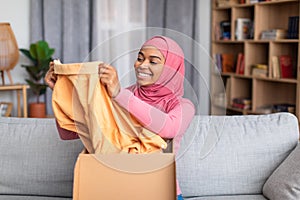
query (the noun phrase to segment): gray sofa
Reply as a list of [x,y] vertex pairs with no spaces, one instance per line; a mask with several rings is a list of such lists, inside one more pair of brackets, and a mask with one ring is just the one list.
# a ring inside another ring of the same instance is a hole
[[[298,122],[295,116],[286,113],[279,114],[244,116],[196,116],[190,126],[182,141],[180,150],[177,156],[177,176],[185,199],[222,199],[255,200],[268,199],[263,195],[272,197],[272,184],[280,184],[276,181],[276,176],[285,175],[284,170],[278,170],[284,160],[288,160],[298,143]],[[73,169],[77,156],[83,148],[82,143],[78,140],[65,141],[60,139],[57,132],[54,119],[12,118],[0,118],[0,200],[34,200],[38,199],[45,200],[72,199]],[[264,184],[270,180],[269,188]],[[285,168],[290,167],[289,163]],[[294,156],[290,160],[295,160]]]

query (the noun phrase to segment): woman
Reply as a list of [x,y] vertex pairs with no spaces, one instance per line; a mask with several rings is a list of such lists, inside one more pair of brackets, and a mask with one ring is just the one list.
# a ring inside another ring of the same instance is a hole
[[[184,55],[182,50],[176,42],[169,38],[162,36],[155,36],[143,44],[138,54],[137,59],[134,64],[135,72],[137,80],[135,84],[127,88],[121,88],[116,69],[108,64],[99,64],[99,76],[101,83],[105,85],[108,93],[118,104],[127,110],[146,128],[156,133],[163,138],[168,139],[173,139],[174,148],[173,146],[174,153],[178,152],[181,138],[189,125],[195,113],[194,105],[187,99],[183,98],[184,88]],[[52,89],[56,81],[56,77],[53,71],[53,63],[51,63],[50,68],[45,78],[45,80]],[[75,133],[71,133],[58,127],[60,135],[63,139],[74,139],[79,137]],[[178,199],[182,198],[179,187],[177,187]]]

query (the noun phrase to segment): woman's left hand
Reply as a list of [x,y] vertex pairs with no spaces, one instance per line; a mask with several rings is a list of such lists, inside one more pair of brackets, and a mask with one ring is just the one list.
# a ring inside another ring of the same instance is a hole
[[108,94],[112,97],[116,97],[119,94],[120,90],[120,83],[118,77],[118,75],[116,69],[112,66],[104,63],[100,63],[99,66],[98,70],[99,76],[101,83],[105,85],[107,89]]

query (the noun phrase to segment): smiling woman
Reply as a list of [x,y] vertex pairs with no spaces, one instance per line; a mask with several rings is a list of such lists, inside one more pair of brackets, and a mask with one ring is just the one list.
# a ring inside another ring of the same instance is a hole
[[[164,36],[154,36],[143,44],[138,53],[134,66],[137,80],[135,84],[127,88],[121,88],[117,70],[111,65],[103,63],[99,64],[98,72],[100,81],[106,89],[113,101],[126,110],[141,124],[143,128],[148,129],[162,138],[167,139],[173,139],[173,152],[176,154],[179,148],[181,140],[195,113],[195,107],[191,101],[183,97],[184,91],[184,73],[185,69],[183,52],[179,45],[173,40]],[[73,132],[68,131],[62,128],[58,124],[58,131],[62,139],[74,139],[78,138],[78,134]],[[53,64],[50,64],[50,69],[45,79],[51,88],[55,82],[56,78],[53,72]],[[178,194],[181,193],[179,187],[177,189]]]

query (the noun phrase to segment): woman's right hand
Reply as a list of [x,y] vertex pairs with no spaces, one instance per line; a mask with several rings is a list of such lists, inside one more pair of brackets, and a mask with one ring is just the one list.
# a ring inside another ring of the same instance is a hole
[[47,73],[46,74],[44,79],[47,85],[52,89],[53,89],[57,79],[57,75],[54,72],[54,62],[50,62],[49,65],[49,69]]
[[120,90],[120,83],[118,77],[117,70],[112,66],[104,63],[100,63],[98,67],[99,71],[100,72],[98,72],[101,83],[105,85],[108,93],[109,95],[110,96],[114,98],[115,97],[119,94]]

